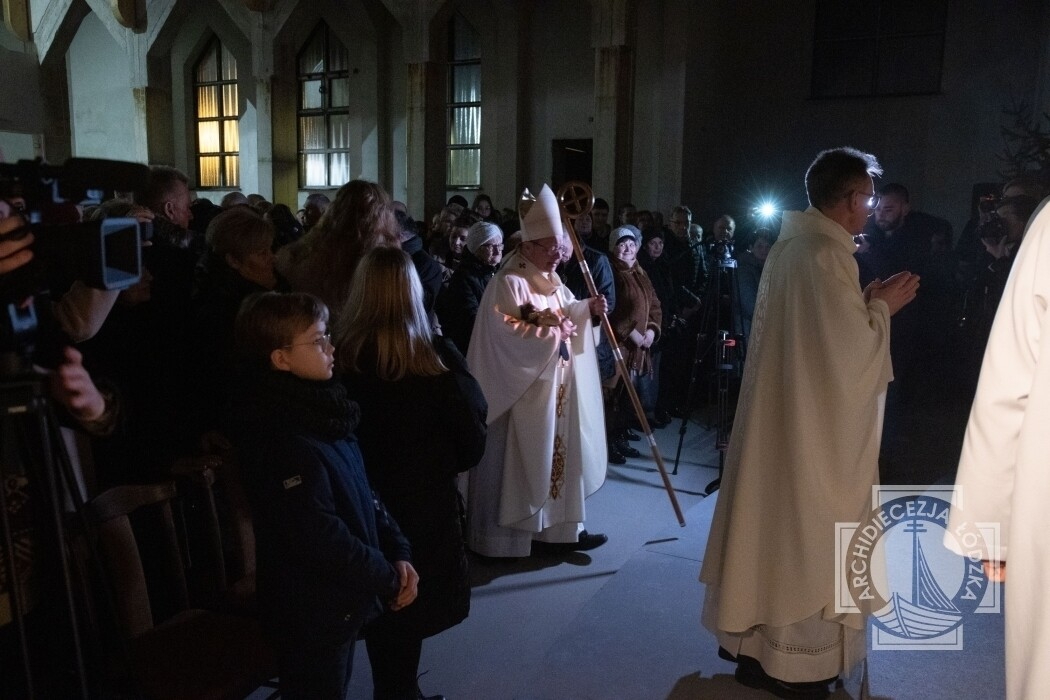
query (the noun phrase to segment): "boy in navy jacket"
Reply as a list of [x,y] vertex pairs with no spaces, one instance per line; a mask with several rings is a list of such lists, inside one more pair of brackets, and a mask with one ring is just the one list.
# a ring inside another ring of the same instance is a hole
[[357,405],[346,398],[344,386],[333,378],[333,349],[327,327],[328,311],[321,301],[309,295],[270,293],[249,296],[240,309],[235,328],[237,347],[245,363],[243,390],[235,411],[236,435],[246,489],[252,505],[257,546],[257,591],[260,616],[273,641],[279,660],[282,698],[344,698],[349,685],[354,642],[362,626],[380,613],[384,604],[398,611],[416,598],[418,577],[412,566],[410,546],[369,485],[354,432],[360,414]]

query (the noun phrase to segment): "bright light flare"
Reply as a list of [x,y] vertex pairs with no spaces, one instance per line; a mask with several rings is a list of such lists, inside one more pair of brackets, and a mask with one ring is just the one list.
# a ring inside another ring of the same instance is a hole
[[755,208],[755,212],[758,217],[765,219],[773,218],[777,212],[777,208],[775,204],[767,201],[762,203]]

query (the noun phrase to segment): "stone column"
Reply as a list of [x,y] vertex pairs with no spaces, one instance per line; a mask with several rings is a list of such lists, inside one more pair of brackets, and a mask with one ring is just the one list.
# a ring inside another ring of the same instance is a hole
[[407,64],[406,135],[406,155],[407,159],[406,178],[406,203],[408,210],[413,216],[421,218],[425,215],[425,185],[427,93],[428,61]]
[[407,71],[406,100],[406,165],[405,202],[410,213],[417,218],[426,217],[428,193],[432,193],[439,177],[441,183],[437,185],[443,193],[444,181],[444,137],[442,132],[444,123],[442,84],[437,66],[431,61],[430,28],[439,4],[410,0],[382,0],[384,4],[396,20],[402,32],[402,44]]
[[595,0],[592,4],[592,44],[595,49],[595,98],[593,151],[593,188],[597,196],[611,197],[610,206],[614,208],[631,197],[633,79],[634,75],[634,56],[632,47],[628,45],[627,31],[630,26],[631,0]]
[[273,137],[273,98],[272,91],[274,71],[274,33],[266,13],[268,3],[246,3],[250,9],[257,10],[252,13],[251,33],[252,57],[252,74],[254,82],[254,99],[256,117],[257,192],[273,202],[274,196],[273,165],[274,158]]

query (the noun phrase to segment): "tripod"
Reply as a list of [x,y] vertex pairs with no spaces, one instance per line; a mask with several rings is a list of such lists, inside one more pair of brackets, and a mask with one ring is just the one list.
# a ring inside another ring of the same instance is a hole
[[[89,698],[89,686],[78,624],[75,590],[67,538],[64,503],[70,502],[75,512],[83,518],[83,501],[41,376],[26,372],[19,375],[0,378],[0,533],[5,577],[11,622],[23,675],[18,692],[28,698],[51,696],[57,690],[68,697]],[[47,643],[41,650],[28,617],[54,614],[68,630],[46,629]],[[34,594],[20,572],[38,565],[41,597],[37,612],[31,611]],[[56,642],[61,648],[49,648]]]
[[736,275],[737,261],[731,257],[728,249],[723,244],[716,274],[708,282],[702,302],[702,312],[697,332],[691,372],[685,407],[679,428],[679,439],[673,474],[677,473],[688,423],[694,403],[699,379],[705,357],[714,357],[716,376],[716,448],[719,453],[718,477],[705,487],[705,495],[709,495],[718,489],[724,469],[725,451],[728,445],[734,408],[731,399],[732,379],[738,378],[746,350],[746,342],[743,336],[743,314],[739,304],[739,282]]

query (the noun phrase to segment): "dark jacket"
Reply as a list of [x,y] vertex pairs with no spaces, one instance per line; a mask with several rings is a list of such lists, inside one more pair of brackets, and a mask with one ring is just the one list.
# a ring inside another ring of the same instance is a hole
[[429,315],[434,309],[439,293],[442,288],[444,269],[440,263],[424,250],[422,238],[418,236],[413,237],[401,242],[401,249],[410,256],[422,284],[424,295],[424,308]]
[[677,288],[678,306],[682,308],[694,306],[703,295],[706,281],[704,269],[704,257],[702,244],[698,241],[681,239],[673,234],[665,237],[665,248],[662,256],[670,266]]
[[438,298],[437,311],[444,335],[451,340],[462,354],[466,354],[483,292],[497,270],[497,266],[487,265],[471,253],[465,252],[460,266],[453,274],[448,287],[442,291]]
[[345,640],[356,636],[361,626],[381,613],[382,603],[393,599],[399,591],[399,578],[391,562],[411,559],[411,549],[369,484],[353,429],[359,416],[356,404],[346,399],[344,387],[336,380],[321,382],[302,380],[287,372],[271,371],[253,378],[237,409],[239,429],[234,433],[241,460],[245,486],[252,506],[257,547],[258,604],[262,621],[283,643],[296,644],[305,639]]
[[118,428],[112,434],[92,438],[93,457],[99,489],[130,483],[153,483],[171,478],[171,467],[176,458],[192,454],[197,450],[198,433],[188,425],[187,418],[199,409],[200,400],[186,391],[186,362],[184,357],[175,366],[171,363],[164,319],[158,316],[152,301],[129,307],[120,297],[96,335],[77,345],[83,356],[83,363],[97,383],[101,378],[110,381],[118,388],[121,408]]
[[[607,315],[611,316],[617,305],[616,289],[609,257],[600,251],[581,242],[583,253],[598,293],[605,296],[608,306]],[[564,283],[573,293],[577,299],[586,299],[590,296],[581,267],[574,254],[564,265],[559,268],[559,273]],[[611,346],[603,333],[596,349],[596,353],[601,379],[609,379],[615,372],[615,360]],[[597,325],[599,319],[595,316],[591,321]]]
[[738,266],[736,270],[737,282],[738,304],[743,326],[741,331],[746,341],[749,337],[757,298],[758,288],[764,266],[764,261],[758,259],[750,251],[746,251],[740,255]]
[[191,306],[190,361],[194,368],[195,394],[199,399],[197,412],[193,419],[199,433],[216,429],[223,430],[222,419],[227,413],[234,388],[235,365],[233,347],[234,322],[242,301],[253,293],[269,291],[262,286],[243,277],[220,257],[209,251],[200,260],[195,270],[195,290]]
[[419,596],[413,604],[398,612],[389,611],[374,624],[393,625],[399,633],[421,639],[453,626],[468,616],[470,589],[462,528],[462,507],[456,483],[456,475],[473,467],[482,457],[485,447],[487,406],[479,385],[467,371],[464,359],[446,339],[435,337],[435,346],[450,372],[431,377],[407,377],[397,382],[381,381],[372,370],[345,376],[350,395],[361,404],[362,419],[358,430],[369,478],[412,544],[414,565],[420,575]]
[[653,260],[644,249],[638,253],[638,262],[647,273],[661,305],[662,315],[662,330],[666,331],[671,325],[675,316],[678,312],[676,301],[676,290],[672,270],[664,255]]

